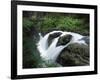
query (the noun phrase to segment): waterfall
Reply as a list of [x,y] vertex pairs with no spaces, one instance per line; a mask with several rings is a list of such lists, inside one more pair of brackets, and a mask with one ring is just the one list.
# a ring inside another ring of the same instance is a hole
[[[39,32],[40,38],[40,39],[38,43],[37,42],[37,47],[40,53],[40,55],[43,59],[48,60],[55,61],[62,50],[70,44],[73,43],[86,44],[84,40],[81,40],[84,36],[81,35],[76,33],[71,32],[57,31],[54,31],[47,33],[43,38]],[[69,35],[67,34],[72,35],[72,37],[69,43],[68,43],[64,45],[62,45],[56,46],[58,42],[59,38],[65,35]],[[58,32],[63,33],[61,35],[53,39],[51,44],[49,46],[48,43],[48,39],[51,33],[52,34],[57,33]]]

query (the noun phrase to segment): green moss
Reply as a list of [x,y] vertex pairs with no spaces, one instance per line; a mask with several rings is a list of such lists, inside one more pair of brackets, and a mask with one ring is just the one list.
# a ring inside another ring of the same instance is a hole
[[27,18],[23,18],[23,27],[25,28],[29,28],[33,26],[33,22]]

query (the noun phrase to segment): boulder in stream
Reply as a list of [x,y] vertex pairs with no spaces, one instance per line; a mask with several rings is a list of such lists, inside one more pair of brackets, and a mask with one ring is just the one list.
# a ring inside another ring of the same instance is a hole
[[50,34],[48,38],[48,46],[50,46],[51,42],[52,44],[53,39],[58,37],[63,33],[59,32],[55,32],[57,33]]
[[71,41],[72,37],[72,35],[68,34],[63,36],[62,36],[59,38],[56,46],[65,45]]
[[71,44],[65,48],[64,48],[60,54],[57,59],[57,62],[63,66],[82,66],[89,65],[89,47],[87,45],[76,43],[72,43],[74,44]]

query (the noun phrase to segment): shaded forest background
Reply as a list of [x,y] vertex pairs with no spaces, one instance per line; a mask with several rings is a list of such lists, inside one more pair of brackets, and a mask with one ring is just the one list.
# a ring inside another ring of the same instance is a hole
[[43,64],[41,63],[45,63],[47,66],[45,67],[55,67],[59,65],[55,64],[49,64],[49,62],[47,63],[41,59],[41,58],[37,49],[36,43],[39,41],[39,37],[38,33],[42,33],[43,37],[46,33],[56,30],[60,30],[64,31],[75,32],[85,36],[89,36],[89,14],[80,14],[64,13],[48,12],[37,12],[27,11],[23,11],[23,68],[39,68],[43,67]]

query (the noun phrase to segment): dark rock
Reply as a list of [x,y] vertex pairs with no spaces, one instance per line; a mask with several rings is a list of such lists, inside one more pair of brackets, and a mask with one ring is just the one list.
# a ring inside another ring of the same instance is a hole
[[68,34],[69,35],[65,35],[59,38],[58,42],[56,46],[65,45],[70,42],[71,38],[72,40],[72,35]]
[[89,44],[89,38],[90,37],[86,36],[81,39],[79,40],[84,40],[86,44],[90,45]]
[[71,44],[64,49],[60,54],[57,59],[57,62],[63,66],[82,66],[89,65],[89,47],[88,46],[83,44],[82,44],[75,43]]
[[57,33],[50,34],[48,40],[48,46],[51,44],[53,39],[58,37],[63,33],[59,32],[55,32]]

